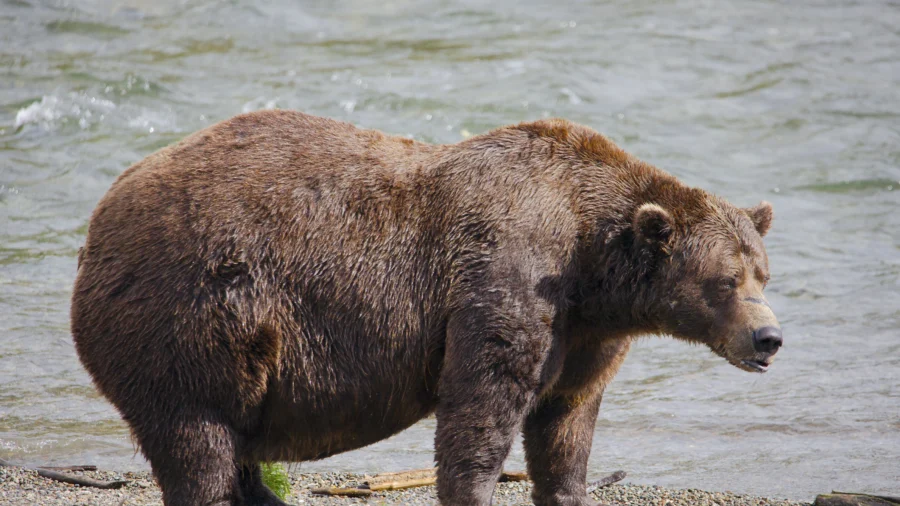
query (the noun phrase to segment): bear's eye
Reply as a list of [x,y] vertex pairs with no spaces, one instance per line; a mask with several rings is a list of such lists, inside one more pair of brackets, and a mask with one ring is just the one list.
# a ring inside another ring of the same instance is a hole
[[721,287],[724,292],[728,292],[732,291],[736,289],[738,284],[737,280],[734,278],[730,278],[722,281]]

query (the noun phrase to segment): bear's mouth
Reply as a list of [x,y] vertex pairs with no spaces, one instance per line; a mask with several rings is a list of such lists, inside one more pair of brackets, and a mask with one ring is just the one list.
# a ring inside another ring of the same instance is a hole
[[765,373],[768,369],[770,363],[765,361],[759,360],[742,360],[741,364],[745,366],[745,368],[753,372]]

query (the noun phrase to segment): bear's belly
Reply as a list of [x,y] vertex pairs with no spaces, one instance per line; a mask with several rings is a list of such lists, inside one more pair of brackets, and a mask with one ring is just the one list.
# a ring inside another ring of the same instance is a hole
[[263,434],[249,442],[247,447],[253,461],[286,461],[299,462],[316,460],[364,447],[385,439],[409,427],[429,414],[433,409],[408,410],[406,418],[395,417],[391,420],[380,421],[360,415],[358,423],[340,423],[324,429],[320,423],[314,431],[308,426],[298,425],[289,427],[281,423],[274,424]]
[[411,343],[403,353],[396,353],[396,349],[367,350],[374,353],[364,355],[356,353],[330,353],[327,360],[301,361],[310,367],[288,367],[280,382],[268,391],[264,405],[258,432],[252,435],[246,447],[256,460],[308,461],[359,448],[387,438],[407,428],[433,412],[437,403],[436,390],[441,358],[438,353],[426,358],[420,347]]

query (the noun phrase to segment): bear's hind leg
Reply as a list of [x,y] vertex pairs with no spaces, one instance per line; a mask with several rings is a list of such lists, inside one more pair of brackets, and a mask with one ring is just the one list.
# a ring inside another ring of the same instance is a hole
[[255,463],[253,464],[243,464],[240,468],[239,476],[240,486],[246,506],[289,506],[282,501],[262,482],[261,469],[259,464]]
[[151,423],[141,427],[133,427],[144,454],[150,462],[155,476],[162,491],[164,506],[243,506],[236,455],[237,436],[232,428],[214,416],[207,414],[178,413],[161,423]]

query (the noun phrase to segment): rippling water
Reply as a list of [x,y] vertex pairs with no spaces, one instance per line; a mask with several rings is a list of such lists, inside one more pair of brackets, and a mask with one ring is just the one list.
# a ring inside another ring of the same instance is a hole
[[[641,340],[607,393],[596,430],[590,473],[595,477],[621,467],[636,482],[803,498],[834,488],[896,494],[900,479],[900,73],[900,5],[896,2],[643,0],[630,2],[416,1],[0,0],[0,456],[28,463],[92,463],[118,469],[146,467],[114,410],[95,392],[76,358],[68,327],[69,297],[90,212],[117,175],[133,162],[195,130],[240,112],[264,108],[293,108],[431,142],[449,143],[503,124],[557,115],[593,126],[645,160],[744,206],[768,199],[776,206],[776,223],[767,240],[772,267],[770,298],[784,325],[787,344],[773,369],[763,377],[740,372],[705,350],[663,339]],[[372,471],[425,466],[431,463],[433,421],[427,420],[391,440],[303,468]],[[523,467],[522,448],[517,445],[508,467]]]

